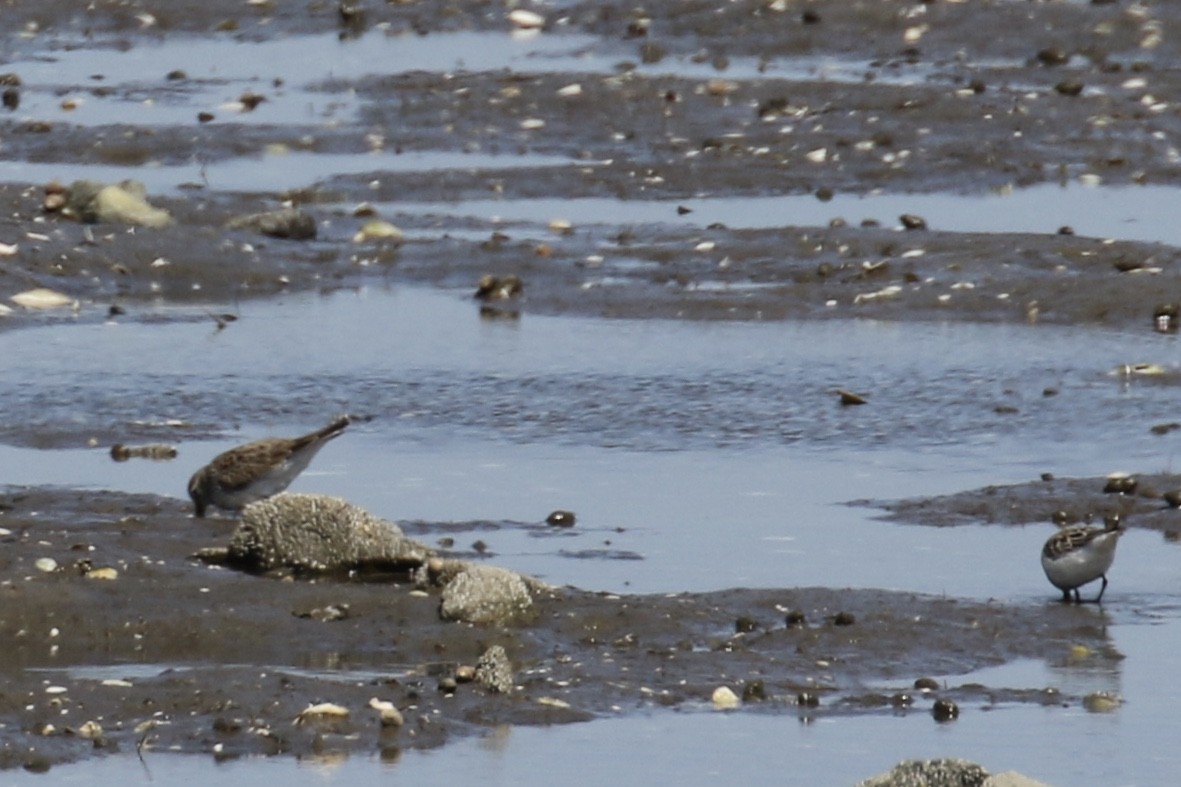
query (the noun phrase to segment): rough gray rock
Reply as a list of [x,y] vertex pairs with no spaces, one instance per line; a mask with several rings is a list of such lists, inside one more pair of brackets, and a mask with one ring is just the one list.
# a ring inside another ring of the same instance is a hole
[[340,498],[321,495],[284,493],[249,505],[243,510],[240,523],[230,542],[228,556],[229,561],[263,571],[285,568],[312,571],[337,571],[355,568],[411,568],[421,565],[430,553],[429,549],[405,537],[397,525],[378,518]]
[[135,180],[126,180],[114,185],[108,185],[97,181],[79,180],[70,185],[66,207],[66,212],[87,223],[109,223],[128,224],[149,227],[162,227],[172,223],[172,218],[167,212],[152,206],[146,201],[146,188]]
[[469,564],[456,573],[443,589],[439,616],[444,619],[474,623],[495,623],[507,621],[527,611],[532,605],[533,601],[528,582],[520,575],[506,569],[490,566]]
[[232,229],[252,229],[269,236],[283,239],[298,240],[308,240],[316,238],[317,230],[315,219],[301,210],[294,208],[285,208],[279,210],[242,216],[231,220],[228,225]]
[[475,672],[475,680],[489,692],[506,694],[512,691],[514,683],[512,667],[506,652],[501,645],[492,645],[479,658]]
[[921,761],[917,760],[902,761],[889,772],[866,780],[860,783],[857,787],[984,787],[989,775],[985,769],[977,764],[961,759],[946,758]]

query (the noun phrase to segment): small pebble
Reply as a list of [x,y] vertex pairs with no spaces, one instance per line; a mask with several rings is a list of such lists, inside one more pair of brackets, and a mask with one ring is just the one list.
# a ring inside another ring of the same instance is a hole
[[575,513],[565,510],[555,510],[548,515],[546,519],[547,525],[558,527],[574,527],[576,520]]
[[900,221],[905,230],[924,230],[928,228],[927,222],[923,217],[913,214],[904,214],[900,216]]

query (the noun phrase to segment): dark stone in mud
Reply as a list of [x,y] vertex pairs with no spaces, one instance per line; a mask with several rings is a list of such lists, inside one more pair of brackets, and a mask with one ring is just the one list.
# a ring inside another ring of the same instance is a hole
[[[756,704],[760,712],[798,714],[795,699],[824,659],[826,714],[877,712],[840,698],[878,683],[885,697],[925,672],[957,674],[1019,658],[1052,658],[1079,643],[1098,653],[1112,650],[1102,626],[1079,628],[1076,620],[1047,615],[1045,610],[873,590],[803,588],[628,596],[533,585],[531,614],[503,625],[470,626],[441,620],[433,583],[420,593],[398,592],[408,585],[319,574],[313,583],[210,568],[187,558],[210,541],[219,521],[194,520],[179,500],[109,493],[32,488],[4,490],[0,497],[7,531],[0,555],[0,582],[0,640],[12,645],[0,650],[0,748],[13,747],[61,762],[94,754],[92,743],[62,736],[33,736],[25,720],[59,716],[38,668],[62,670],[67,699],[102,723],[109,744],[131,752],[144,737],[146,749],[210,753],[220,743],[222,756],[283,753],[308,756],[328,739],[309,724],[292,723],[311,703],[330,701],[350,710],[349,716],[334,722],[334,751],[372,752],[389,743],[369,702],[375,695],[405,710],[402,747],[428,747],[499,724],[544,724],[618,715],[618,707],[647,710],[708,701],[721,674],[731,676],[735,685],[762,680],[767,699]],[[739,635],[732,628],[739,615],[776,620],[788,607],[821,621],[843,611],[856,615],[856,628],[825,626],[764,629]],[[43,574],[32,565],[41,556],[69,562],[77,543],[85,543],[94,562],[121,566],[117,581],[97,583],[74,572]],[[479,681],[461,682],[449,698],[440,695],[431,668],[443,659],[459,665],[478,662]],[[375,683],[318,678],[307,667],[341,665],[386,675]],[[87,676],[86,668],[137,664],[128,680],[111,683]],[[348,617],[327,623],[291,613],[347,605]],[[1011,696],[1011,702],[1044,702],[1039,688]],[[234,734],[225,730],[247,724],[260,734]],[[60,633],[50,641],[43,621],[51,619]],[[159,723],[138,734],[134,727],[153,718]],[[962,692],[954,696],[961,703],[977,696]]]
[[958,718],[960,711],[958,705],[953,701],[942,697],[934,702],[932,708],[932,715],[935,720],[939,722],[945,722],[952,721]]
[[573,512],[565,510],[555,510],[548,515],[546,519],[546,523],[551,526],[558,527],[573,527],[576,522],[576,517]]

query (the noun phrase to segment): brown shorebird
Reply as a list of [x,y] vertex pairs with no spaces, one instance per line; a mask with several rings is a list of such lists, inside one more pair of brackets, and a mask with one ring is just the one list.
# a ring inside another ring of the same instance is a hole
[[251,503],[274,495],[284,490],[307,466],[320,449],[329,441],[343,432],[350,422],[350,416],[344,415],[323,428],[297,438],[266,438],[227,450],[195,473],[190,480],[188,490],[194,504],[196,517],[203,517],[208,506],[212,505],[225,510],[239,510]]

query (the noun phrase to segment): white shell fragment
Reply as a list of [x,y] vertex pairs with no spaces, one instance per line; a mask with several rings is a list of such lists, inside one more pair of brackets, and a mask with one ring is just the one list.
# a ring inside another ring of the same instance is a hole
[[324,702],[310,705],[298,714],[292,722],[297,725],[301,725],[319,719],[327,718],[332,719],[346,718],[349,714],[349,710],[345,707],[334,703]]
[[512,24],[521,29],[530,30],[542,28],[545,24],[545,18],[540,14],[524,9],[516,9],[509,13],[508,18]]
[[738,707],[740,701],[738,697],[729,687],[721,686],[714,690],[711,697],[711,700],[714,706],[719,709],[730,709]]
[[74,300],[65,294],[45,288],[35,288],[11,296],[10,300],[22,307],[29,309],[45,309],[58,308],[73,304]]
[[402,726],[404,720],[402,714],[392,702],[380,700],[376,698],[371,698],[368,703],[369,707],[379,712],[381,725],[385,727],[398,726]]
[[372,220],[363,224],[353,238],[353,243],[361,243],[369,241],[386,240],[401,244],[404,236],[402,231],[396,226],[389,222],[382,220]]
[[40,558],[35,561],[34,566],[41,572],[49,573],[57,570],[58,564],[56,560],[47,557],[45,558]]

